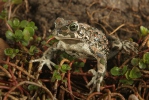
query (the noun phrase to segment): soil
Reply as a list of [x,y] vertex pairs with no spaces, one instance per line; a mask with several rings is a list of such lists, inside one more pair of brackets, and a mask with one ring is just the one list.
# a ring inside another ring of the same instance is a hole
[[104,32],[108,34],[114,31],[119,26],[124,24],[124,26],[122,27],[116,32],[119,36],[121,38],[127,39],[131,37],[135,39],[138,38],[139,31],[139,27],[142,25],[148,28],[149,26],[148,19],[149,21],[148,13],[149,15],[149,7],[148,5],[149,1],[147,0],[128,0],[122,1],[122,0],[117,2],[117,0],[39,0],[31,0],[29,1],[30,9],[30,17],[31,19],[36,21],[40,27],[42,25],[46,27],[46,30],[51,29],[53,29],[54,25],[55,24],[53,24],[56,18],[61,17],[65,19],[74,19],[79,21],[80,22],[87,23],[90,25],[101,28],[105,31]]
[[[144,26],[149,29],[149,5],[149,0],[24,0],[24,4],[17,6],[16,5],[12,7],[12,17],[16,17],[20,19],[20,20],[24,20],[25,19],[30,21],[34,21],[38,27],[37,35],[42,36],[42,39],[44,39],[50,35],[50,34],[49,30],[53,30],[54,28],[54,22],[56,18],[61,17],[65,19],[70,19],[76,20],[79,22],[86,23],[101,30],[106,34],[113,34],[117,35],[121,39],[125,39],[129,40],[130,38],[134,41],[138,43],[141,43],[139,42],[140,36],[140,26]],[[78,98],[81,98],[81,100],[90,100],[92,99],[86,99],[94,95],[99,95],[100,96],[106,100],[124,100],[128,98],[130,94],[135,94],[135,98],[138,96],[138,95],[133,88],[133,87],[126,86],[126,88],[119,89],[118,87],[116,91],[115,88],[119,85],[117,79],[114,78],[116,77],[111,77],[109,73],[106,73],[105,82],[106,85],[101,93],[96,92],[90,95],[84,95],[89,91],[86,91],[87,88],[83,85],[87,83],[85,83],[77,82],[83,80],[82,77],[80,77],[72,76],[73,84],[72,88],[73,87],[75,87],[79,86],[79,88],[73,88],[74,91],[73,94],[66,89],[64,87],[67,84],[63,84],[63,87],[64,88],[60,87],[55,92],[53,89],[53,83],[47,83],[45,81],[45,86],[55,95],[54,92],[58,93],[56,96],[59,100],[65,100],[67,99],[78,100]],[[109,61],[109,66],[121,65],[122,63],[118,64],[117,65],[119,56],[116,56],[116,57]],[[45,68],[43,68],[43,72],[41,73],[40,78],[51,78],[51,76],[46,73],[51,73]],[[4,37],[4,41],[5,39],[4,34],[7,29],[3,28],[0,29],[1,34],[0,36]],[[109,95],[104,97],[103,93],[111,93],[111,90],[113,94],[110,95],[111,99],[109,99]],[[95,61],[91,61],[87,62],[90,66],[92,62],[94,66]],[[118,96],[120,98],[118,99],[112,99],[112,97]],[[148,98],[147,94],[144,93],[142,96],[147,95],[146,99],[147,98]],[[4,27],[2,23],[0,27]],[[91,74],[87,75],[90,76],[89,79],[91,78]],[[93,100],[97,100],[95,96]],[[58,85],[62,83],[60,82],[59,81]],[[109,72],[110,68],[108,68]],[[33,91],[32,94],[34,96]],[[123,60],[125,59],[124,57]],[[138,82],[137,85],[138,87]],[[108,88],[109,90],[106,89]],[[115,94],[118,93],[120,94]],[[25,95],[24,98],[26,97]],[[127,99],[130,100],[132,99]]]

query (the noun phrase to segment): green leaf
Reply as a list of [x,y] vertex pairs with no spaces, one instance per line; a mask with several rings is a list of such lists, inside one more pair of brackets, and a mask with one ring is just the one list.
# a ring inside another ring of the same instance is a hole
[[36,30],[37,30],[37,27],[36,27],[34,22],[32,21],[30,22],[29,22],[27,26],[30,27],[31,27]]
[[25,41],[29,41],[28,42],[30,41],[30,36],[31,38],[29,31],[25,29],[23,31],[23,36],[25,37],[23,37]]
[[[31,42],[29,41],[33,39],[33,38],[26,34],[25,34],[23,38],[24,40],[23,41],[28,43]],[[28,34],[29,34],[29,33],[28,32]]]
[[149,64],[149,52],[146,52],[143,56],[143,61],[144,63]]
[[141,36],[146,36],[149,32],[149,30],[145,27],[144,26],[140,26]]
[[49,35],[48,38],[49,39],[55,37],[53,35]]
[[84,62],[80,62],[79,65],[79,67],[84,67],[85,63]]
[[121,83],[128,85],[131,85],[135,82],[133,80],[123,79],[121,79],[120,82]]
[[22,0],[12,0],[13,5],[14,4],[18,4],[22,3]]
[[61,80],[62,79],[60,74],[58,75],[57,75],[54,77],[58,80]]
[[39,88],[36,86],[31,84],[29,85],[28,86],[28,90],[33,91],[33,90],[37,90]]
[[61,81],[65,83],[67,82],[67,79],[63,80]]
[[84,67],[85,63],[83,62],[75,61],[73,64],[73,66],[80,68],[80,67]]
[[53,76],[52,75],[51,82],[53,82],[57,79]]
[[19,51],[18,49],[8,48],[7,47],[4,51],[5,55],[6,55],[13,59]]
[[30,22],[29,22],[27,26],[30,27],[34,27],[35,25],[36,24],[32,21]]
[[40,43],[42,39],[41,37],[36,37],[36,40],[34,40],[38,43]]
[[51,81],[54,82],[56,80],[61,80],[62,79],[60,73],[55,70],[53,73],[53,75]]
[[128,68],[129,67],[125,66],[121,69],[121,73],[119,74],[124,75],[125,74],[128,69]]
[[134,66],[138,66],[139,62],[139,58],[134,58],[131,60],[131,64]]
[[21,29],[22,28],[25,28],[29,22],[25,20],[22,20],[20,24]]
[[64,73],[67,73],[65,72],[71,69],[71,67],[69,65],[65,64],[64,63],[61,67],[61,71]]
[[33,36],[34,34],[34,29],[31,27],[25,27],[24,31],[28,31],[30,34],[30,36]]
[[31,55],[35,55],[33,54],[38,52],[38,50],[36,46],[31,46],[29,50],[29,54]]
[[12,55],[14,52],[12,48],[6,48],[4,51],[5,55]]
[[12,20],[8,20],[7,23],[12,27],[13,27],[13,23]]
[[7,10],[2,10],[0,13],[0,19],[5,19],[7,16]]
[[18,27],[20,23],[19,19],[15,18],[13,21],[13,25],[14,27]]
[[15,40],[18,42],[22,40],[23,38],[22,30],[16,30],[14,36]]
[[130,70],[127,70],[126,74],[125,72],[125,77],[128,79],[130,79],[129,74],[130,74]]
[[28,46],[29,45],[29,41],[21,41],[21,42],[24,46]]
[[2,66],[6,69],[8,69],[8,65],[6,64],[5,64]]
[[54,68],[57,69],[61,66],[58,65],[55,65]]
[[74,72],[80,72],[79,68],[77,68],[79,67],[75,68]]
[[141,74],[140,70],[136,67],[133,67],[131,71],[130,72],[129,77],[133,79],[140,78],[142,74]]
[[110,71],[112,75],[116,76],[120,75],[120,68],[118,67],[113,67]]
[[19,49],[13,49],[13,51],[16,55],[19,51]]
[[12,40],[13,40],[13,38],[14,34],[10,31],[8,29],[8,32],[7,30],[5,34],[7,39]]
[[77,61],[76,60],[73,64],[73,66],[77,66],[78,67],[79,62]]
[[147,67],[145,63],[144,64],[143,60],[140,60],[139,63],[139,68],[141,69],[145,69]]

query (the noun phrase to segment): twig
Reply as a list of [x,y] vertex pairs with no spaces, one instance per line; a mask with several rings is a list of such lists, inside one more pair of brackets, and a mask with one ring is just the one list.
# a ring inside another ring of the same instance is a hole
[[79,100],[83,100],[82,99],[77,97],[71,93],[69,92],[71,91],[69,91],[62,86],[59,87],[61,88],[72,95]]
[[9,78],[13,78],[12,77],[10,74],[4,67],[0,66],[0,69],[5,72],[5,73]]
[[107,93],[106,99],[104,100],[111,100],[111,91],[108,89],[106,89],[103,91]]
[[10,19],[12,7],[11,0],[9,0],[9,5],[10,3],[8,15],[8,19]]
[[[34,63],[30,62],[29,65],[28,69],[28,73],[31,74],[31,72],[33,64]],[[27,80],[30,80],[29,76],[28,78],[27,76]],[[32,56],[31,60],[34,58]]]
[[[15,87],[18,83],[18,81],[17,81],[15,76],[11,69],[9,67],[8,69],[9,71],[12,76],[12,80],[13,80]],[[23,94],[22,86],[21,88],[19,85],[18,89],[20,90],[21,94]]]
[[56,38],[54,37],[53,37],[49,39],[45,42],[48,43],[52,40]]
[[6,25],[9,31],[10,30],[12,33],[13,31],[12,29],[6,20],[5,21]]
[[121,88],[128,88],[132,90],[137,96],[138,94],[138,96],[140,100],[144,100],[139,94],[136,88],[136,87],[125,85],[118,87],[117,90]]
[[124,24],[121,25],[114,30],[114,31],[109,34],[110,35],[114,34],[114,33],[122,27],[126,25]]
[[95,95],[99,95],[103,94],[99,92],[96,92],[92,93],[88,96],[86,100],[91,100],[91,98]]
[[[68,72],[67,76],[68,80],[67,79],[68,83],[68,89],[72,95],[71,81],[70,80],[71,74],[69,69]],[[74,61],[73,61],[68,65],[71,66],[72,66],[72,65]],[[71,94],[70,97],[71,95],[71,100],[74,100],[74,98]]]
[[25,13],[26,15],[29,11],[29,7],[28,0],[23,0],[25,1],[25,5],[26,9]]
[[21,4],[20,4],[16,6],[13,11],[11,15],[11,17],[14,17],[15,14],[18,9],[20,8]]
[[[54,89],[55,93],[54,92],[54,97],[56,97],[58,84],[58,80],[56,80],[54,85]],[[70,61],[68,59],[64,59],[60,62],[60,66],[57,71],[59,72],[59,71],[61,67],[65,62],[69,63]]]
[[149,34],[148,34],[142,43],[139,49],[140,51],[142,49],[148,40],[149,38]]
[[[19,100],[19,99],[15,97],[10,94],[7,96],[12,100]],[[1,95],[5,96],[5,93],[1,92],[0,93]]]
[[15,86],[10,89],[6,94],[4,98],[4,100],[7,100],[7,98],[12,91],[13,91],[20,86],[24,84],[30,84],[43,88],[48,94],[52,100],[56,100],[56,98],[54,98],[51,92],[52,91],[50,91],[45,87],[41,84],[38,84],[34,82],[27,81],[23,81],[21,82]]
[[12,63],[1,60],[0,59],[0,63],[4,63],[12,66],[16,68],[21,71],[29,77],[33,79],[35,79],[35,77],[31,75],[26,71],[22,68]]
[[46,21],[45,23],[44,21],[45,25],[41,25],[43,31],[42,34],[43,34],[42,39],[45,39],[47,34],[45,33],[47,33],[46,29],[47,31],[46,26],[47,26]]
[[119,93],[111,93],[111,95],[110,93],[111,97],[118,96],[122,99],[120,100],[125,100],[125,98],[123,97],[124,96]]

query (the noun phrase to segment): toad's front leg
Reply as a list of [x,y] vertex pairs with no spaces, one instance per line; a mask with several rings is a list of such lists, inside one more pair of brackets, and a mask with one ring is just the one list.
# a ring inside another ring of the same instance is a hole
[[106,67],[107,63],[106,57],[101,57],[101,54],[97,54],[97,58],[96,56],[97,62],[97,73],[94,69],[88,70],[94,75],[92,79],[87,85],[88,86],[93,85],[93,87],[90,92],[90,93],[94,91],[96,87],[96,89],[99,93],[100,89],[100,87],[102,80],[103,82],[104,75],[106,71]]
[[41,58],[32,60],[29,62],[40,62],[39,66],[38,67],[38,74],[36,76],[37,80],[39,76],[39,73],[42,69],[44,65],[48,65],[47,66],[52,72],[52,69],[51,64],[53,66],[57,65],[51,61],[51,60],[53,56],[54,51],[58,50],[57,49],[52,47],[49,47],[43,54],[43,56]]
[[[53,58],[55,52],[60,49],[61,45],[59,42],[57,43],[56,43],[51,47],[50,47],[44,52],[42,57],[38,59],[31,60],[30,62],[40,62],[38,69],[38,71],[39,73],[42,69],[45,64],[52,72],[52,69],[51,64],[53,66],[57,65],[55,63],[50,60]],[[39,74],[38,72],[38,75],[35,77],[38,78]]]

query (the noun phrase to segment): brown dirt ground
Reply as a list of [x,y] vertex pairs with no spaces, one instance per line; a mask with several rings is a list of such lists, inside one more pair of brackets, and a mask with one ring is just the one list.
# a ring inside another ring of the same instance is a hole
[[131,37],[136,38],[137,38],[139,31],[138,32],[140,25],[142,25],[148,27],[149,25],[148,21],[149,19],[148,14],[149,16],[149,7],[148,5],[149,1],[147,0],[127,0],[123,1],[111,0],[37,0],[30,0],[30,9],[31,7],[30,17],[32,20],[36,20],[40,27],[41,25],[45,26],[48,31],[49,28],[53,28],[54,22],[57,17],[61,17],[67,19],[73,19],[77,20],[81,22],[87,23],[93,26],[100,27],[104,28],[104,32],[108,34],[112,32],[118,27],[123,24],[126,24],[116,32],[120,37],[120,38],[124,38],[126,39]]

